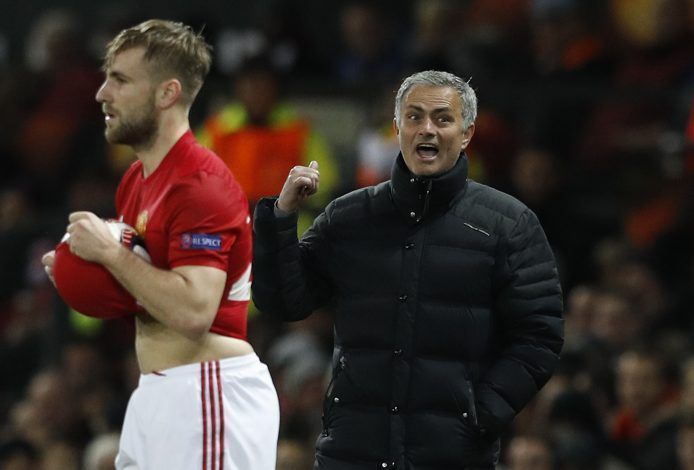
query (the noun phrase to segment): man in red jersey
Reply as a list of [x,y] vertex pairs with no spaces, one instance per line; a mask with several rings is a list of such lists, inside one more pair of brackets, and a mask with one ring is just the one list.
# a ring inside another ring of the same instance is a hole
[[[124,222],[136,228],[144,240],[153,263],[149,264],[114,240],[102,219],[89,212],[70,213],[68,230],[70,251],[76,256],[103,265],[136,299],[144,311],[135,314],[136,330],[135,346],[142,377],[128,404],[116,465],[117,469],[274,469],[279,417],[277,397],[268,372],[246,340],[246,314],[250,297],[251,227],[245,195],[223,162],[197,143],[189,127],[188,112],[211,65],[210,49],[202,37],[183,24],[152,19],[121,32],[107,46],[104,68],[107,77],[96,95],[105,115],[107,141],[132,146],[138,159],[123,176],[116,195],[116,209]],[[54,256],[51,251],[43,257],[47,272],[52,275]]]

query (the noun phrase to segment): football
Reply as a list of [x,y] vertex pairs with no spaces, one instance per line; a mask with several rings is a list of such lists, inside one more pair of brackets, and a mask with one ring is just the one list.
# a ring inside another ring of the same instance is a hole
[[[66,234],[55,249],[55,259],[53,267],[53,275],[58,294],[69,307],[85,315],[103,319],[123,317],[141,311],[141,307],[137,303],[133,296],[100,264],[87,261],[71,253],[67,242],[70,234]],[[114,238],[148,262],[152,262],[147,252],[142,239],[134,228],[122,222],[108,219],[106,223]]]

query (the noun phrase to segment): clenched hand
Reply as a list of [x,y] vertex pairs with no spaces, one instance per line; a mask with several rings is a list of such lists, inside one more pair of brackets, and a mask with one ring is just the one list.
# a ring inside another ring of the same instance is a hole
[[285,182],[277,202],[278,208],[285,212],[295,212],[307,198],[316,193],[318,189],[320,176],[318,169],[318,163],[315,161],[311,161],[308,167],[302,166],[296,166],[291,169]]

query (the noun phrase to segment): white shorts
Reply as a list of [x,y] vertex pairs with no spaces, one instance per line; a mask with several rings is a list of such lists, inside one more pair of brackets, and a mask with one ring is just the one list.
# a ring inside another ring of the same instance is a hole
[[116,470],[275,470],[279,419],[278,398],[267,368],[254,353],[243,356],[182,366],[140,376],[139,387],[133,392],[128,405],[121,435],[120,446],[116,461]]

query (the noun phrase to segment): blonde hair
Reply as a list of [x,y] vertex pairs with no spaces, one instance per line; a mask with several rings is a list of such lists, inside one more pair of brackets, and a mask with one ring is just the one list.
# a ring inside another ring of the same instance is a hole
[[149,64],[152,75],[157,79],[177,78],[180,82],[182,89],[182,102],[188,106],[192,104],[204,81],[211,67],[211,47],[199,33],[194,32],[191,27],[178,22],[156,19],[151,19],[122,31],[107,45],[103,68],[108,69],[118,54],[131,48],[142,47],[145,51],[144,58]]

